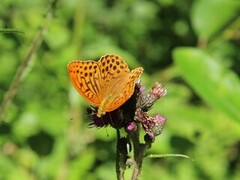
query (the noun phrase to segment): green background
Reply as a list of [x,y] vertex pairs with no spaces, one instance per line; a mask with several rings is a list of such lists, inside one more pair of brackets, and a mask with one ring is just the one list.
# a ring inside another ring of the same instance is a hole
[[[194,161],[182,158],[170,157],[155,159],[144,159],[142,170],[141,179],[160,179],[164,180],[177,179],[181,180],[192,179],[240,179],[240,173],[240,53],[240,2],[236,0],[96,0],[60,0],[42,43],[24,73],[22,81],[12,102],[6,110],[0,123],[0,180],[5,179],[115,179],[115,159],[116,133],[110,126],[105,129],[88,128],[89,121],[86,115],[86,108],[89,104],[79,95],[73,87],[68,77],[66,66],[73,59],[90,59],[97,60],[103,55],[111,53],[117,54],[124,58],[131,69],[141,66],[145,69],[141,78],[148,91],[156,81],[165,85],[168,92],[166,96],[155,103],[149,114],[162,114],[168,119],[162,134],[157,137],[152,147],[148,152],[158,154],[180,153],[190,156]],[[25,57],[38,30],[43,23],[50,4],[48,0],[1,0],[0,13],[0,28],[11,28],[18,30],[24,33],[7,32],[3,29],[0,33],[0,101],[2,102],[18,68]],[[130,177],[131,170],[126,170],[126,180]]]

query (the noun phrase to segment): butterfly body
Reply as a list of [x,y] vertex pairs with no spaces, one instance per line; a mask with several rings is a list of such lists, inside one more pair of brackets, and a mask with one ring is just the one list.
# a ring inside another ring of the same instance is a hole
[[141,74],[144,69],[140,67],[130,71],[128,66],[120,56],[110,54],[108,55],[102,56],[98,62],[92,61],[83,61],[75,60],[70,62],[68,66],[68,73],[71,80],[74,86],[79,93],[87,100],[92,104],[98,107],[97,117],[100,117],[106,113],[115,110],[128,100],[134,92],[135,81]]

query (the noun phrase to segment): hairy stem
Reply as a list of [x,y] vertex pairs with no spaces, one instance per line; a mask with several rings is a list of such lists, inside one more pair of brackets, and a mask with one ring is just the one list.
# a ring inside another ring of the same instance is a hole
[[124,180],[124,174],[126,167],[127,153],[126,144],[126,140],[125,138],[121,138],[120,135],[119,129],[117,129],[117,145],[116,162],[116,169],[117,179],[120,180]]
[[142,165],[143,157],[143,152],[144,154],[142,146],[140,143],[139,136],[139,125],[137,129],[137,131],[131,134],[131,137],[130,135],[133,145],[134,159],[133,170],[131,180],[138,180],[140,175]]
[[145,151],[152,145],[148,143],[140,143],[140,138],[139,140],[140,134],[140,125],[138,125],[137,131],[131,134],[130,135],[131,141],[132,139],[133,149],[134,156],[133,169],[131,179],[132,180],[138,180],[140,176],[143,160]]

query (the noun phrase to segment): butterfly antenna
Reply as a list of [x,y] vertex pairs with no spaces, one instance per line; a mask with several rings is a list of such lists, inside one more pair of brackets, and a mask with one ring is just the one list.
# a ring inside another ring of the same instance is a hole
[[109,136],[109,134],[107,129],[108,127],[105,128],[105,129],[107,136],[108,138]]
[[[106,130],[107,137],[109,137],[109,133],[108,132],[107,127],[106,125],[105,132]],[[104,125],[105,125],[103,119],[101,115],[101,120]]]
[[77,117],[70,117],[69,120],[72,121],[72,120],[80,118],[80,116],[75,116]]
[[112,121],[112,117],[109,112],[108,114],[110,121],[111,125],[114,126],[113,119]]

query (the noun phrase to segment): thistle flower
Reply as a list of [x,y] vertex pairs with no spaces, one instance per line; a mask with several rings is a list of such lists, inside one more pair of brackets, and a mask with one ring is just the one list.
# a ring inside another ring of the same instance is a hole
[[160,83],[156,82],[152,88],[151,91],[145,94],[145,88],[139,80],[136,84],[134,93],[130,99],[123,105],[117,109],[111,112],[107,112],[106,114],[101,117],[96,116],[97,109],[93,107],[88,109],[88,113],[92,120],[93,121],[89,124],[93,127],[103,127],[109,125],[116,129],[125,128],[125,132],[133,132],[137,130],[137,124],[141,124],[141,125],[146,133],[145,137],[145,141],[152,142],[156,139],[154,138],[161,133],[165,123],[166,123],[166,118],[158,114],[153,117],[149,116],[147,112],[153,105],[155,101],[166,95],[167,91]]

